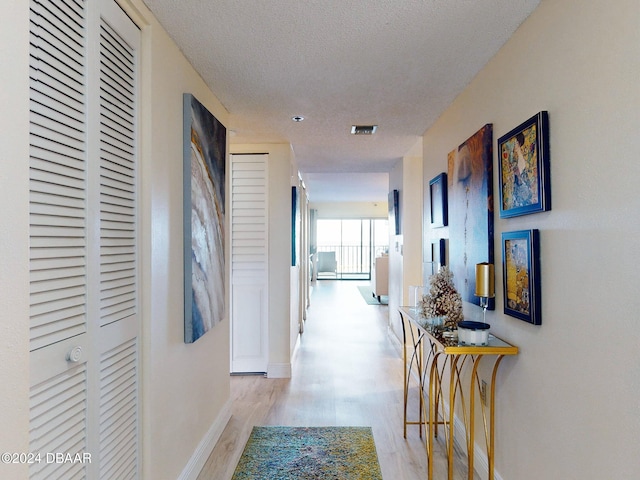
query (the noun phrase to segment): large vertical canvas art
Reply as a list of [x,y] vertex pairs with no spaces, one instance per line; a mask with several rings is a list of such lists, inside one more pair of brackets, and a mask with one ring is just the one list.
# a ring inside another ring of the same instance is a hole
[[184,190],[184,287],[185,309],[184,342],[193,343],[224,318],[225,312],[225,255],[224,251],[226,148],[226,129],[192,94],[184,94],[183,99],[184,123]]
[[[493,239],[494,233],[492,135],[492,124],[487,124],[466,141],[460,145],[454,155],[450,154],[448,158],[453,159],[451,189],[449,196],[449,224],[450,228],[449,251],[449,266],[454,275],[454,282],[464,301],[479,305],[479,298],[475,296],[475,264],[485,262],[494,263]],[[488,309],[495,309],[495,299],[490,299]]]

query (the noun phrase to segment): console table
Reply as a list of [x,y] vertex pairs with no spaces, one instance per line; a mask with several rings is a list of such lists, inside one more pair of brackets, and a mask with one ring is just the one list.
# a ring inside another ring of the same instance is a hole
[[[457,402],[462,414],[465,432],[469,480],[473,480],[474,473],[475,421],[478,402],[483,422],[488,462],[488,479],[494,479],[495,441],[495,404],[496,388],[495,381],[498,368],[505,355],[518,355],[518,348],[490,334],[487,346],[471,346],[459,345],[457,339],[445,338],[440,331],[433,329],[416,307],[400,307],[404,339],[404,432],[405,438],[407,425],[418,425],[422,435],[422,425],[427,429],[426,444],[429,480],[433,479],[433,448],[440,424],[444,427],[448,461],[448,479],[453,480],[454,459],[455,407]],[[418,421],[407,421],[407,400],[410,379],[414,370],[419,380],[420,404]],[[488,355],[494,358],[489,385],[490,393],[486,392],[478,370],[482,359]],[[444,389],[448,385],[449,412],[445,414]],[[480,403],[476,399],[476,393],[480,396]]]

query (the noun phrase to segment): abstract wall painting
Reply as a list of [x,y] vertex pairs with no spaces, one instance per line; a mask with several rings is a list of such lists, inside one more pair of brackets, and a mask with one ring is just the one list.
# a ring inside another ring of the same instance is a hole
[[506,218],[551,210],[550,164],[548,114],[543,110],[498,139],[498,146],[500,194],[500,218]]
[[[487,124],[459,146],[453,160],[451,187],[449,194],[449,267],[454,275],[454,282],[464,301],[479,305],[479,297],[475,297],[475,264],[483,262],[494,263],[494,220],[493,195],[492,124]],[[490,299],[488,309],[495,309],[495,299]]]
[[184,343],[193,343],[211,329],[225,317],[225,196],[226,162],[226,129],[192,94],[183,94],[184,125],[183,129],[184,233]]
[[541,286],[540,279],[539,230],[527,230],[502,233],[502,254],[504,289],[504,313],[532,324],[541,325]]

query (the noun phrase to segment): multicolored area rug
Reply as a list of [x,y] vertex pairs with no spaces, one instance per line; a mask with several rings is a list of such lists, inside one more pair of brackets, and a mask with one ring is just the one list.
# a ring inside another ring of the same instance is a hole
[[382,480],[371,427],[266,427],[254,427],[236,469],[232,480],[287,480],[291,479]]

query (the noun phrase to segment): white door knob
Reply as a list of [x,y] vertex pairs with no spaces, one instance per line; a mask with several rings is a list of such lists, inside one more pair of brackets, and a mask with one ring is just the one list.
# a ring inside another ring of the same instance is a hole
[[67,353],[66,360],[70,362],[76,363],[79,362],[82,356],[82,347],[80,346],[75,346]]

